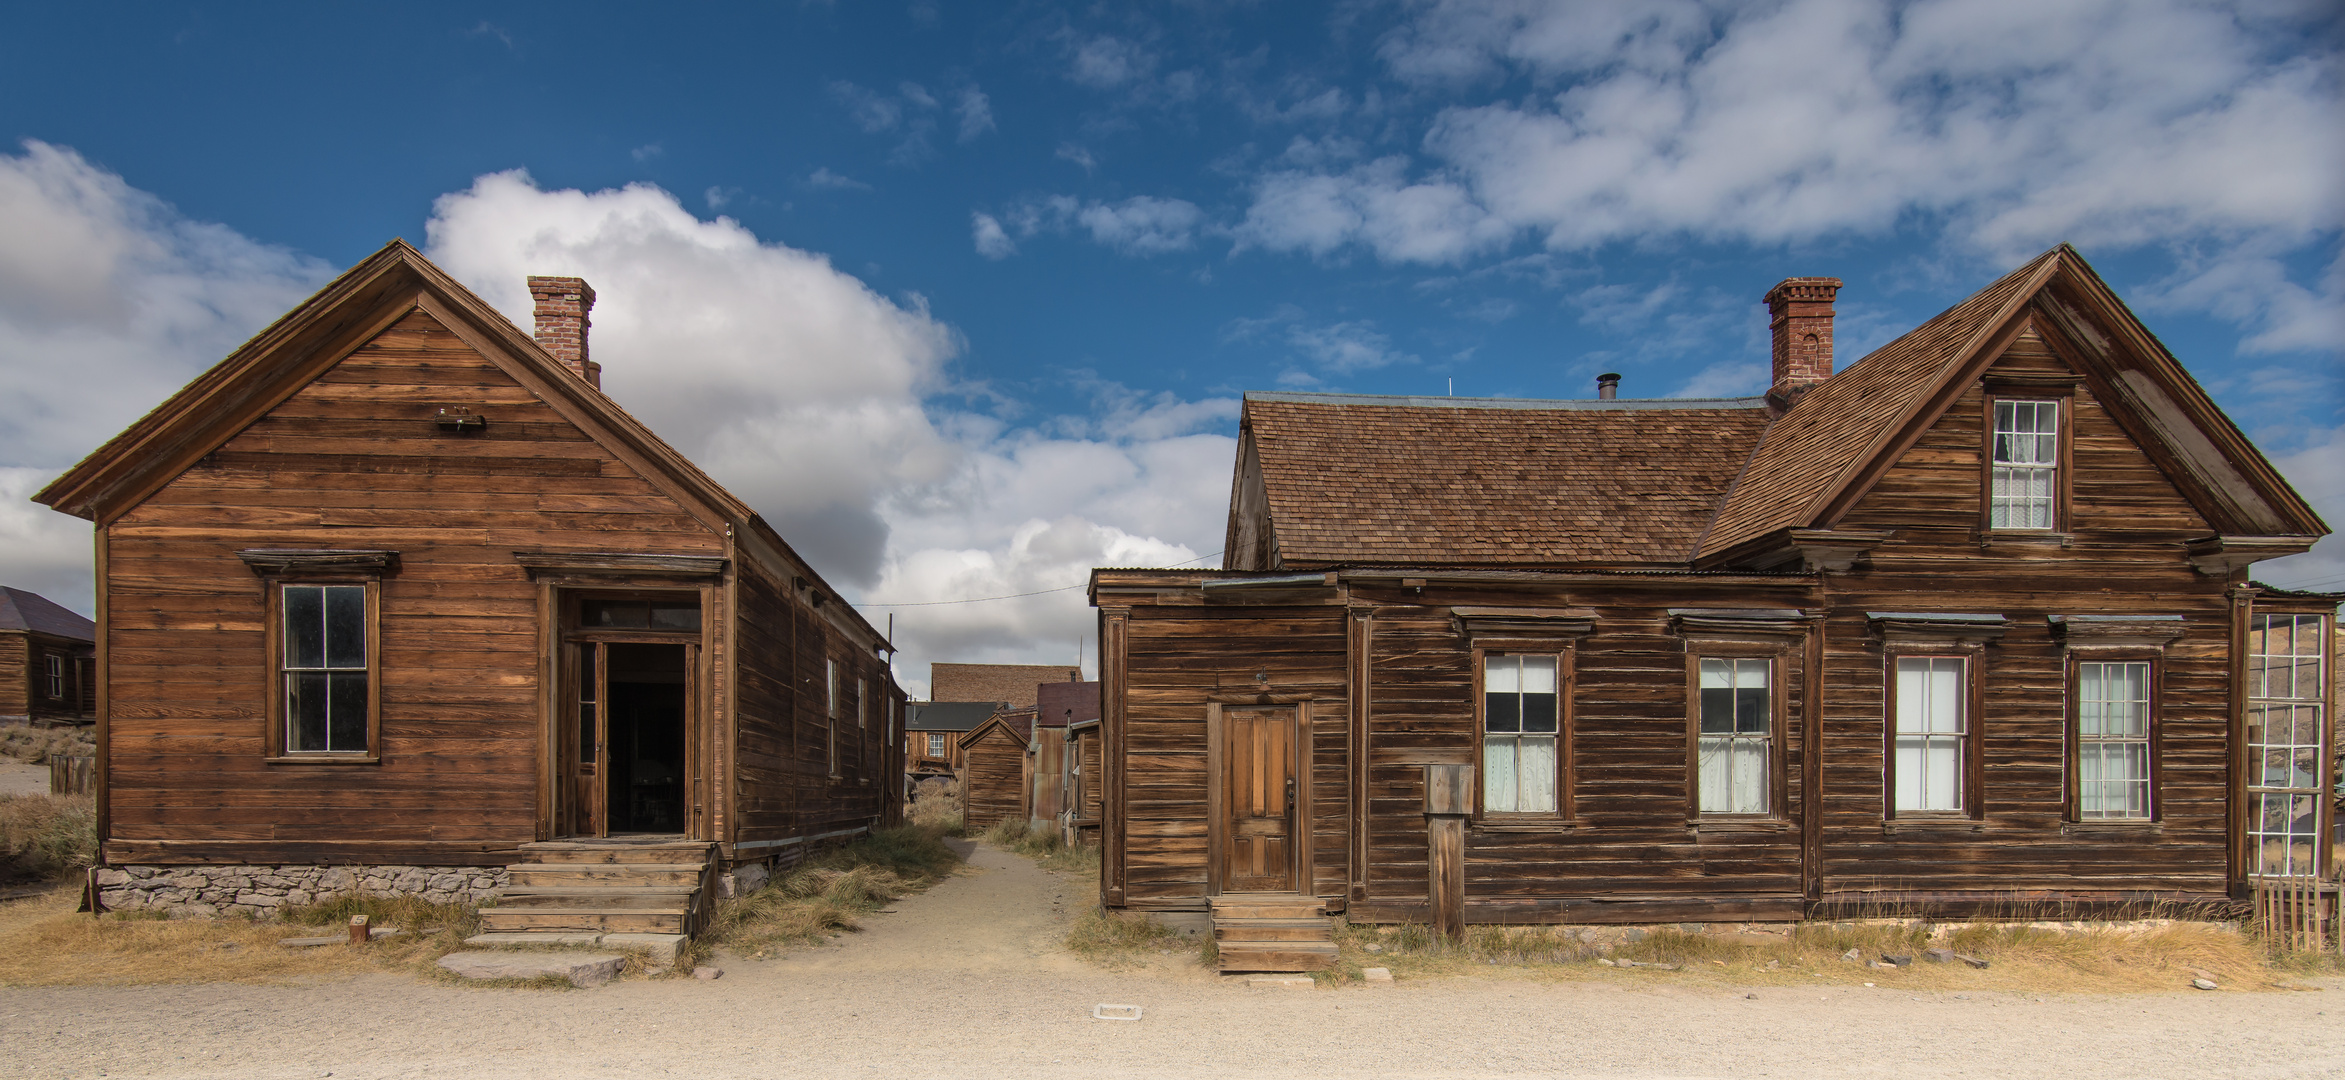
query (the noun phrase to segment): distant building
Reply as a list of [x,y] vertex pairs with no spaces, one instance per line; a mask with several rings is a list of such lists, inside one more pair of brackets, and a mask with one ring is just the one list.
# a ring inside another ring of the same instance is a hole
[[932,663],[929,700],[938,702],[1002,701],[1014,707],[1035,706],[1038,684],[1081,681],[1079,667],[1052,665]]
[[96,719],[95,623],[37,594],[0,585],[0,722],[35,723],[47,725],[90,723]]

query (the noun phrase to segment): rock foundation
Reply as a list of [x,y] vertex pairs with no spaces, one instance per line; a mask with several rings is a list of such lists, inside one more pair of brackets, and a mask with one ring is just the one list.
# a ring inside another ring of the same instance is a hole
[[182,867],[127,866],[98,868],[94,873],[101,904],[109,911],[161,911],[173,918],[231,916],[272,918],[283,906],[309,904],[352,893],[382,897],[412,895],[432,903],[478,903],[500,893],[510,882],[505,867],[348,866],[228,866]]

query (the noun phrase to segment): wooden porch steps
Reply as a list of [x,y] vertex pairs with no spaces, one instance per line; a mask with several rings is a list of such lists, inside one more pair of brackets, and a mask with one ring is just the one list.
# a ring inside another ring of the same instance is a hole
[[1306,972],[1332,968],[1338,959],[1338,948],[1332,939],[1331,926],[1324,914],[1324,901],[1315,897],[1283,893],[1233,893],[1211,898],[1210,904],[1220,972]]
[[565,935],[600,933],[695,934],[705,924],[713,888],[715,845],[706,842],[673,840],[560,841],[525,844],[521,849],[528,861],[508,866],[511,881],[496,905],[480,909],[483,933]]

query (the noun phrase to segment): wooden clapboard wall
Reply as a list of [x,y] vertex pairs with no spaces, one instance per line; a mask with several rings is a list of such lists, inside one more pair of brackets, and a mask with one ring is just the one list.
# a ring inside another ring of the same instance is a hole
[[[540,667],[539,590],[513,558],[514,549],[546,548],[724,556],[726,540],[422,309],[412,311],[102,529],[107,668],[110,862],[192,857],[229,861],[500,862],[536,832]],[[326,766],[266,762],[265,720],[271,680],[263,648],[265,592],[235,552],[248,548],[369,548],[400,552],[401,569],[383,580],[380,634],[381,764]],[[492,418],[479,435],[438,430],[433,412],[454,403]]]
[[1003,820],[1020,820],[1026,815],[1024,773],[1026,740],[997,716],[969,732],[963,744],[966,764],[963,782],[966,827],[971,831],[981,831]]

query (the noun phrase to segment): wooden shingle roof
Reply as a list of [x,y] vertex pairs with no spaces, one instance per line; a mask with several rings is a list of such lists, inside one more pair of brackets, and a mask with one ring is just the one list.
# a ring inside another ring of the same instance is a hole
[[1289,567],[1329,564],[1651,565],[1684,563],[1767,423],[1763,399],[1659,401],[1543,401],[1275,393],[1247,394],[1243,425],[1259,465],[1282,564]]

